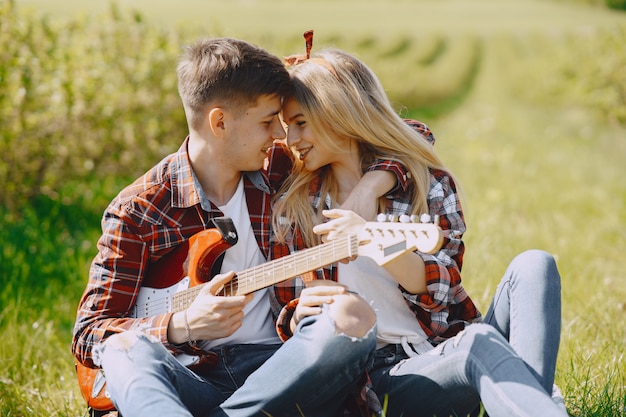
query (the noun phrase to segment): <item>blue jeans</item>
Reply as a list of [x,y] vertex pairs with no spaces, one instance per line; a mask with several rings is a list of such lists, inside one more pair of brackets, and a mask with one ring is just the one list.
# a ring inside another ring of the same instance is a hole
[[282,345],[229,345],[216,350],[220,362],[205,373],[197,375],[182,365],[159,343],[140,333],[133,333],[133,343],[126,349],[104,345],[100,353],[101,364],[106,376],[107,388],[116,407],[124,417],[143,416],[271,416],[275,417],[303,415],[309,417],[342,415],[343,404],[348,395],[357,392],[357,382],[371,362],[375,344],[375,327],[362,339],[335,333],[334,324],[326,310],[321,315],[307,317],[300,322],[294,336]]
[[566,416],[551,399],[552,386],[560,333],[560,278],[552,257],[544,252],[532,250],[519,255],[510,265],[499,286],[485,323],[471,324],[457,336],[439,345],[430,352],[409,358],[400,345],[390,345],[376,351],[374,365],[370,373],[375,391],[383,402],[388,395],[387,416],[447,416],[452,414],[465,415],[471,412],[481,400],[490,416]]
[[518,355],[528,364],[536,377],[548,393],[552,392],[558,351],[560,342],[561,320],[561,285],[560,276],[554,258],[545,252],[538,250],[529,250],[519,255],[512,261],[500,282],[493,300],[483,322],[493,325],[509,342]]

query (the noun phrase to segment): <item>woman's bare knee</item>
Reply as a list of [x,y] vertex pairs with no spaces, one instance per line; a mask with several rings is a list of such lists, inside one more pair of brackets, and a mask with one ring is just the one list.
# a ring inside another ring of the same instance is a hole
[[347,293],[333,297],[333,302],[329,304],[331,317],[334,320],[337,331],[352,337],[364,337],[372,328],[376,321],[376,316],[374,311],[368,303],[362,298],[356,294],[352,293]]

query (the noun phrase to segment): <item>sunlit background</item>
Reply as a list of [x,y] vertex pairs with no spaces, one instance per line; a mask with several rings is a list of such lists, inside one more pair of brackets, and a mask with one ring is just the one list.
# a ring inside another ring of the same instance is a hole
[[514,255],[528,248],[542,248],[556,255],[563,278],[563,328],[557,378],[570,413],[577,416],[625,416],[626,402],[626,278],[623,266],[626,243],[626,1],[434,0],[237,1],[153,0],[107,2],[50,0],[0,0],[0,333],[0,416],[80,416],[86,409],[77,387],[69,346],[76,305],[84,287],[99,231],[100,215],[115,192],[179,146],[186,134],[186,124],[176,89],[175,66],[182,45],[204,36],[227,36],[245,39],[281,56],[304,52],[303,31],[315,29],[314,50],[335,46],[356,54],[378,74],[401,115],[428,123],[437,138],[436,148],[463,185],[468,226],[463,274],[465,286],[484,312],[503,271]]

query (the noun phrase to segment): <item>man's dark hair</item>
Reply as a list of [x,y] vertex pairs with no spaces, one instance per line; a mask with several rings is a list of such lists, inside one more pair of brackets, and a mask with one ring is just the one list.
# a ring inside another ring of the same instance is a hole
[[179,63],[177,71],[178,77],[178,89],[191,127],[198,127],[204,116],[204,111],[208,105],[216,104],[236,111],[245,107],[254,106],[260,96],[267,95],[285,96],[289,88],[289,75],[281,60],[263,49],[240,40],[228,38],[215,38],[213,39],[201,39],[194,44],[186,47]]

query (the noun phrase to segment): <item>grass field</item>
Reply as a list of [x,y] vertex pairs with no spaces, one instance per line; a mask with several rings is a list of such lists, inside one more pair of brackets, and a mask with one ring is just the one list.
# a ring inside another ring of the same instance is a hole
[[[439,152],[460,179],[466,196],[467,248],[463,273],[465,286],[484,312],[503,272],[514,255],[528,248],[542,248],[556,255],[563,280],[563,332],[556,377],[572,416],[626,416],[626,279],[623,264],[626,241],[626,131],[624,126],[573,102],[532,100],[520,92],[528,81],[528,89],[537,88],[537,71],[544,71],[546,80],[557,76],[549,62],[543,67],[529,66],[527,58],[541,48],[559,48],[564,38],[575,35],[587,39],[613,27],[626,25],[626,15],[602,9],[539,1],[409,1],[369,2],[352,0],[311,2],[267,1],[119,1],[122,7],[133,7],[160,24],[205,28],[207,33],[246,38],[280,55],[301,51],[300,34],[308,28],[316,29],[317,48],[331,44],[359,52],[376,71],[386,72],[385,63],[363,47],[366,39],[375,38],[377,48],[398,43],[403,38],[420,41],[438,32],[453,40],[472,37],[480,46],[477,65],[465,91],[443,107],[428,110],[409,108],[404,112],[422,118],[435,132]],[[100,214],[111,195],[98,191],[107,184],[93,182],[93,193],[81,195],[68,204],[41,198],[35,205],[23,208],[21,219],[1,213],[0,242],[0,393],[0,416],[80,416],[85,410],[75,380],[69,347],[75,308],[86,279],[89,261],[94,254]],[[90,7],[87,2],[23,0],[16,3],[62,18],[107,7],[104,2]],[[121,187],[127,179],[122,174],[112,180]],[[382,80],[385,85],[394,85],[393,73]],[[72,194],[71,184],[59,194]],[[403,54],[398,65],[408,62]]]

